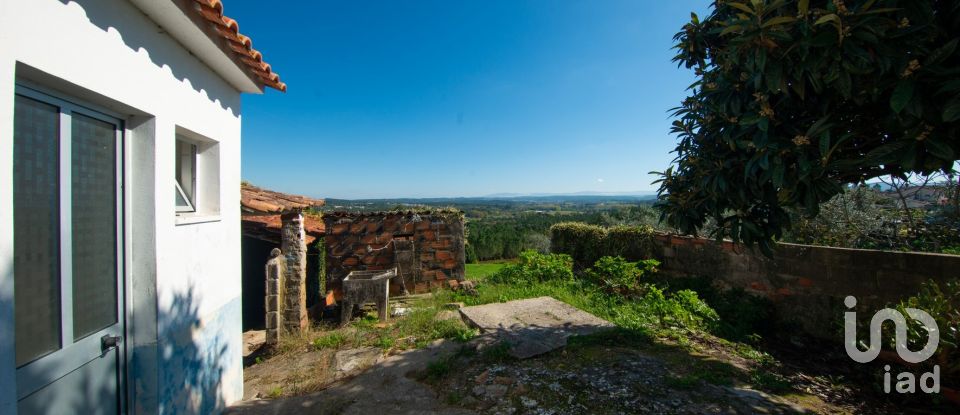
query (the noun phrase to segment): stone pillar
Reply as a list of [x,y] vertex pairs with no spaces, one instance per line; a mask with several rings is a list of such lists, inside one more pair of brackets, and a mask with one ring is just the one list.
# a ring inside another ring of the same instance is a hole
[[281,249],[285,258],[284,289],[282,305],[283,311],[283,325],[288,331],[293,332],[305,329],[308,323],[306,304],[306,265],[307,247],[305,241],[305,234],[302,214],[298,211],[281,214],[282,227],[281,232]]
[[280,309],[281,299],[283,296],[283,277],[286,259],[280,255],[281,253],[280,249],[274,248],[270,253],[270,259],[267,261],[265,269],[265,282],[266,286],[265,293],[265,310],[266,344],[271,345],[276,345],[279,341],[280,328],[282,327],[282,314]]

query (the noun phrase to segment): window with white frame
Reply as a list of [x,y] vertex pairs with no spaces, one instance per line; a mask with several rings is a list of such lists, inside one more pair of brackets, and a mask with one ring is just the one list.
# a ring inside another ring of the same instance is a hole
[[219,143],[215,141],[178,127],[175,143],[175,165],[174,169],[175,201],[177,216],[210,216],[219,214],[220,195],[219,188],[220,178]]
[[197,145],[185,140],[178,135],[176,142],[175,164],[176,208],[176,212],[196,212],[196,181]]

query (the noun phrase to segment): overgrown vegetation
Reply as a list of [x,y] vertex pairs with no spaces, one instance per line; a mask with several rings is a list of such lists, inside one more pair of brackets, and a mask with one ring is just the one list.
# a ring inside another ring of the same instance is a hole
[[571,257],[564,254],[542,254],[532,251],[522,253],[519,263],[507,265],[484,281],[478,296],[469,296],[457,293],[438,292],[437,297],[474,305],[542,296],[551,296],[608,320],[624,328],[647,334],[654,330],[719,330],[724,326],[720,317],[695,291],[687,289],[672,289],[653,278],[657,263],[654,259],[631,263],[620,257],[601,257],[590,268],[579,275],[574,275]]
[[639,296],[644,294],[644,276],[655,273],[659,262],[653,259],[636,262],[629,262],[619,256],[613,257],[607,256],[599,259],[592,268],[587,269],[583,274],[585,279],[602,287],[610,293],[630,298]]
[[724,290],[719,290],[713,286],[711,277],[698,277],[681,279],[671,278],[655,278],[656,284],[665,288],[670,291],[690,290],[697,293],[718,315],[718,319],[712,322],[710,326],[710,332],[718,336],[734,341],[746,342],[755,344],[765,337],[772,336],[775,330],[774,306],[768,299],[750,294],[739,288]]
[[[920,350],[926,345],[931,331],[939,330],[939,346],[933,357],[923,364],[927,366],[939,365],[942,372],[944,384],[955,386],[960,386],[960,280],[954,280],[941,284],[931,280],[924,284],[919,293],[901,302],[894,307],[907,318],[909,327],[907,331],[908,339],[907,344],[910,350]],[[918,320],[909,317],[905,308],[913,308],[925,311],[934,317],[937,327],[926,327]],[[884,339],[886,345],[892,350],[896,347],[896,338],[891,330],[886,330]]]
[[[744,383],[771,393],[783,394],[797,390],[797,378],[781,368],[780,361],[760,349],[762,336],[768,333],[770,305],[743,292],[714,290],[707,279],[662,279],[657,277],[655,262],[632,262],[616,257],[603,257],[582,273],[573,274],[572,259],[565,255],[524,252],[519,262],[467,266],[468,278],[478,281],[477,296],[443,290],[417,303],[408,315],[395,319],[390,326],[380,325],[372,312],[343,328],[323,328],[286,339],[285,353],[304,350],[332,353],[340,349],[362,346],[380,347],[387,353],[424,346],[434,339],[443,338],[466,341],[477,334],[457,319],[445,320],[436,318],[443,304],[454,302],[476,305],[542,296],[551,296],[616,324],[618,329],[589,336],[571,338],[567,350],[577,359],[594,359],[593,353],[620,353],[625,348],[635,348],[654,355],[669,365],[672,374],[664,381],[670,388],[696,390],[703,383],[727,386]],[[508,353],[509,345],[503,343],[483,348],[479,354],[467,344],[457,355],[441,358],[418,373],[418,378],[440,388],[470,365],[515,364]],[[940,309],[957,312],[955,287],[937,294],[932,290],[905,304],[937,310],[932,304],[940,304]],[[297,378],[292,386],[267,393],[270,397],[304,393],[317,389],[302,375],[290,375]],[[447,402],[457,406],[464,397],[464,391],[445,391]],[[608,280],[618,280],[637,289],[626,292],[609,287]],[[948,363],[957,361],[955,356],[937,357]],[[478,271],[489,274],[485,279]],[[920,347],[911,343],[912,350]]]
[[[676,279],[659,277],[656,272],[657,260],[628,261],[621,257],[601,257],[589,268],[578,274],[573,273],[568,256],[555,254],[545,255],[534,252],[524,252],[522,261],[513,265],[508,264],[483,281],[477,297],[441,292],[436,294],[445,301],[461,301],[469,305],[474,305],[542,296],[551,296],[613,322],[619,326],[647,335],[653,330],[669,329],[690,330],[702,330],[732,341],[757,344],[764,338],[774,336],[774,305],[767,299],[748,294],[743,289],[717,290],[708,277]],[[536,275],[544,269],[549,269],[547,278]]]
[[[725,361],[699,361],[667,381],[671,386],[693,388],[701,382],[728,385],[736,378],[769,392],[780,393],[790,390],[792,384],[774,370],[776,362],[770,355],[755,348],[770,321],[771,305],[758,298],[739,291],[718,292],[711,287],[706,279],[690,279],[688,284],[670,284],[656,276],[656,260],[630,262],[621,257],[602,257],[581,273],[574,273],[569,255],[523,252],[519,263],[502,265],[501,270],[480,281],[477,297],[443,290],[434,294],[439,301],[460,301],[469,306],[543,296],[550,296],[617,324],[617,329],[588,336],[571,338],[567,349],[574,350],[596,344],[620,347],[656,348],[672,359],[690,359],[685,353],[701,353],[702,338],[711,337],[714,346],[749,362],[750,370],[740,373]],[[500,345],[501,350],[489,348],[483,353],[498,362],[510,356],[506,353],[508,345]],[[698,294],[697,289],[701,289],[709,295],[709,299]],[[535,275],[545,270],[549,277]],[[714,308],[712,301],[716,301],[722,311]],[[438,363],[438,371],[446,367],[444,363]],[[691,365],[685,360],[682,365]]]
[[572,267],[573,261],[569,255],[561,254],[544,254],[534,251],[525,251],[520,254],[519,261],[515,264],[509,264],[489,277],[488,280],[495,283],[521,285],[550,281],[571,281],[573,277]]
[[392,324],[380,325],[376,313],[372,311],[352,321],[349,325],[342,327],[323,325],[306,330],[295,335],[289,334],[281,337],[281,342],[275,351],[274,355],[283,355],[310,350],[334,350],[361,347],[378,347],[389,353],[395,353],[407,349],[424,347],[432,341],[439,339],[448,339],[460,341],[466,341],[477,335],[477,330],[468,327],[458,319],[438,319],[437,314],[442,306],[438,299],[427,298],[415,302],[410,312],[405,317],[393,319]]

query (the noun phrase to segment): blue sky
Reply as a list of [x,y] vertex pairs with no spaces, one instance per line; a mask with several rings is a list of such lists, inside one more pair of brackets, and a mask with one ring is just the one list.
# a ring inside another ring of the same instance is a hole
[[269,89],[264,95],[246,95],[243,100],[243,179],[272,189],[318,197],[350,198],[476,196],[498,193],[564,193],[584,191],[617,192],[654,190],[648,171],[664,169],[672,158],[669,110],[685,97],[685,89],[693,80],[693,74],[672,64],[672,36],[688,21],[690,11],[705,15],[709,1],[572,0],[506,1],[316,1],[289,3],[280,9],[260,0],[226,1],[225,13],[239,21],[241,32],[248,35],[289,88],[285,95]]

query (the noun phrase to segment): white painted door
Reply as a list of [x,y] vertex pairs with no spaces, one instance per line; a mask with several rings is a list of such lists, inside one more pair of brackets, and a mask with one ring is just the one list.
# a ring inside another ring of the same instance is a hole
[[15,98],[14,144],[14,300],[18,411],[20,415],[45,414],[117,414],[123,412],[123,336],[122,177],[123,124],[115,118],[74,103],[18,85]]

